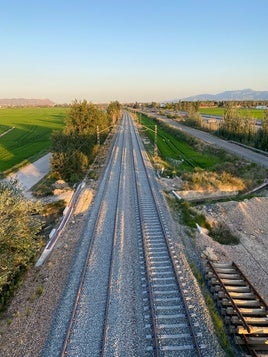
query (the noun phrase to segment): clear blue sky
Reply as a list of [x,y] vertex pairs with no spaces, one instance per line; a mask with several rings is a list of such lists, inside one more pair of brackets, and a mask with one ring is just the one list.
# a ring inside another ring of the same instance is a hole
[[171,0],[167,1],[147,0],[0,0],[0,98],[24,97],[29,98],[49,98],[58,103],[69,102],[76,98],[98,103],[114,100],[125,101],[158,101],[179,98],[202,93],[216,93],[226,90],[250,88],[257,90],[268,90],[268,0]]

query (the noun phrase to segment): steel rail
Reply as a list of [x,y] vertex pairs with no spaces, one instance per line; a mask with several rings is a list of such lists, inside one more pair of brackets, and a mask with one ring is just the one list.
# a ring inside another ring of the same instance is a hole
[[[103,199],[101,199],[100,205],[98,209],[97,218],[94,223],[93,232],[91,236],[90,242],[82,273],[81,274],[79,286],[77,291],[76,300],[75,300],[71,316],[62,349],[61,354],[62,357],[65,357],[70,339],[75,319],[75,316],[77,312],[79,302],[81,297],[81,293],[84,285],[86,273],[87,273],[88,265],[91,255],[94,242],[97,235],[96,233],[99,220],[101,212],[101,209],[104,203]],[[115,160],[115,156],[114,154],[116,145],[119,141],[119,132],[118,132],[113,148],[110,155],[110,159],[107,167],[109,174],[112,170],[112,164]],[[101,197],[103,198],[108,188],[108,184],[110,177],[107,173]],[[121,153],[122,156],[122,150]]]
[[254,287],[243,273],[239,268],[233,261],[232,264],[242,277],[247,283],[252,290],[255,294],[266,309],[268,312],[268,306],[267,304],[262,297]]
[[[156,314],[153,300],[152,289],[152,282],[151,277],[148,270],[149,263],[147,254],[144,254],[145,259],[146,263],[145,265],[146,267],[146,271],[147,281],[149,289],[148,288],[149,300],[149,304],[150,308],[153,313],[151,317],[152,322],[153,348],[154,354],[156,357],[160,357],[160,341],[158,337],[159,333],[155,316],[156,316]],[[138,204],[140,201],[140,196],[138,187],[137,174],[135,168],[134,155],[132,155],[132,164],[134,169],[135,177],[135,187],[137,199]],[[138,206],[139,218],[142,234],[144,237],[144,226],[142,223],[142,216],[141,207],[139,203]],[[133,145],[133,138],[131,134],[132,141],[131,139],[130,143],[133,151],[134,146]],[[142,241],[143,245],[143,249],[145,253],[145,245],[144,239]],[[128,117],[128,121],[130,124],[130,120]]]
[[[198,356],[202,356],[201,348],[199,347],[197,339],[194,330],[194,328],[189,310],[187,306],[187,303],[183,294],[181,285],[177,270],[175,266],[174,258],[171,252],[171,249],[168,242],[166,230],[159,209],[159,205],[150,180],[143,156],[140,142],[138,138],[135,128],[133,131],[138,145],[141,158],[141,160],[148,183],[155,207],[157,212],[160,225],[161,225],[164,239],[172,266],[173,271],[176,277],[176,281],[183,303],[186,315],[186,319],[189,327],[190,332],[192,336],[193,346]],[[160,345],[158,339],[156,339],[156,346]],[[151,291],[151,284],[149,284],[150,289]],[[157,333],[157,328],[155,329],[156,333]],[[152,311],[154,312],[154,308]]]
[[[120,187],[122,180],[122,169],[123,155],[123,151],[122,149],[121,156],[121,161],[119,178],[118,183],[117,199],[116,206],[115,210],[116,210],[114,222],[113,233],[113,240],[111,256],[109,274],[109,276],[107,288],[107,297],[106,301],[105,314],[104,318],[102,343],[101,356],[105,356],[105,343],[107,339],[108,329],[107,331],[108,325],[107,320],[108,322],[109,309],[111,298],[111,290],[113,270],[113,266],[115,249],[116,234],[116,230],[119,220],[118,212],[119,200],[119,195]],[[125,143],[126,141],[126,137],[125,133],[123,139]]]

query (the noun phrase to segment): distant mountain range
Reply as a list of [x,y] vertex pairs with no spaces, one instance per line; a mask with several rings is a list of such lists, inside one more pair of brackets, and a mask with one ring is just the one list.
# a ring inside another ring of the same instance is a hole
[[10,106],[14,107],[19,106],[19,107],[28,106],[54,106],[55,103],[48,99],[33,99],[17,98],[14,98],[10,99],[0,99],[0,107],[5,107]]
[[214,94],[202,94],[181,99],[179,100],[188,101],[201,101],[210,100],[221,101],[242,100],[268,100],[268,91],[255,91],[251,89],[242,89],[244,90],[224,91],[224,92],[213,95]]

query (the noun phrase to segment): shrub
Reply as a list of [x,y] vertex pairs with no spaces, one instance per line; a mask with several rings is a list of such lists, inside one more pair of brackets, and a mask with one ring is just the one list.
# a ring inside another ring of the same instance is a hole
[[182,201],[184,202],[179,203],[183,223],[190,227],[195,228],[196,228],[196,223],[197,223],[202,227],[209,229],[210,227],[209,223],[206,220],[205,216],[202,214],[197,213],[193,208],[192,208],[190,203],[186,201]]
[[0,209],[1,213],[0,218],[0,303],[0,309],[3,307],[8,299],[12,294],[20,280],[23,273],[28,267],[43,244],[42,236],[37,236],[41,229],[41,222],[39,218],[39,213],[41,209],[40,205],[35,202],[26,200],[23,196],[21,192],[17,187],[15,183],[9,184],[0,183]]
[[223,222],[220,222],[211,227],[210,232],[209,232],[211,237],[218,242],[225,245],[234,245],[239,244],[240,241],[238,237],[233,234],[227,225]]

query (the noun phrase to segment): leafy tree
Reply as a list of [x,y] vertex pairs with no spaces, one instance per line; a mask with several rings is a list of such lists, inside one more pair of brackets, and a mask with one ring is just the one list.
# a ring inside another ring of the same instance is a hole
[[188,115],[188,117],[185,121],[186,124],[193,127],[200,128],[202,127],[202,117],[199,112],[194,112],[190,111]]
[[233,139],[235,140],[240,138],[240,134],[242,133],[242,126],[243,128],[242,120],[240,116],[238,111],[230,104],[226,108],[224,112],[223,119],[220,126],[219,130],[219,134],[228,139]]
[[174,104],[174,110],[179,111],[181,111],[182,108],[181,101],[180,101]]
[[264,116],[262,121],[262,125],[260,129],[259,129],[257,133],[256,146],[261,149],[264,150],[268,151],[268,110],[265,110],[264,112]]
[[115,124],[116,121],[120,119],[121,115],[121,106],[119,102],[117,101],[113,101],[115,102],[111,102],[108,107],[107,110],[108,115],[112,123]]
[[51,162],[52,170],[55,173],[61,178],[71,183],[76,182],[84,175],[97,150],[97,126],[100,133],[100,139],[102,140],[107,135],[110,122],[109,118],[106,112],[100,109],[95,105],[84,100],[83,102],[74,101],[71,107],[65,122],[65,126],[62,132],[54,132],[52,135],[52,158]]
[[69,112],[65,122],[65,127],[63,131],[66,134],[71,134],[75,133],[81,135],[96,134],[96,128],[98,125],[100,130],[109,127],[109,121],[107,115],[104,111],[99,109],[96,104],[89,103],[85,100],[81,102],[75,100],[72,105]]
[[195,112],[199,112],[200,106],[200,101],[197,101],[193,103],[194,108]]

